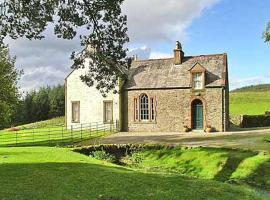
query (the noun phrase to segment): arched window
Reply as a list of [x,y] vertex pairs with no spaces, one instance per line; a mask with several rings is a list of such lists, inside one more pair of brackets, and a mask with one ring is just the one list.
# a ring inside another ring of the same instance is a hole
[[134,121],[138,122],[142,121],[142,122],[146,121],[151,122],[155,122],[156,118],[156,105],[155,98],[153,97],[148,97],[148,95],[146,94],[141,94],[138,98],[134,98]]
[[145,94],[143,94],[140,98],[140,120],[149,120],[149,100],[147,95]]

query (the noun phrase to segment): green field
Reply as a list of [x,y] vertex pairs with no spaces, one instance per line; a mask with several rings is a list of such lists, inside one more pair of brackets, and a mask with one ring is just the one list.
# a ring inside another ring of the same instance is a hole
[[269,195],[254,190],[246,186],[240,186],[232,185],[213,180],[205,180],[186,177],[175,174],[155,173],[145,172],[138,170],[119,166],[102,161],[97,160],[71,151],[69,149],[55,148],[30,147],[20,148],[0,148],[0,178],[1,182],[0,193],[0,199],[11,200],[20,200],[24,199],[31,200],[59,200],[63,199],[76,200],[136,200],[153,200],[162,200],[166,199],[170,200],[187,199],[207,199],[211,200],[240,199],[250,200],[263,199],[269,199]]
[[230,115],[260,115],[265,113],[265,111],[269,111],[270,109],[270,89],[268,92],[264,91],[263,92],[249,91],[231,92],[230,95]]

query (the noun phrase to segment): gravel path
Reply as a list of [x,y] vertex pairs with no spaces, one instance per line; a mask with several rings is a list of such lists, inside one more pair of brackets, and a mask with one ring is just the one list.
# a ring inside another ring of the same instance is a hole
[[266,135],[270,135],[270,129],[258,129],[256,130],[249,130],[228,132],[222,133],[218,132],[214,133],[194,132],[187,133],[167,132],[169,133],[159,132],[122,132],[111,135],[104,138],[99,139],[90,141],[86,141],[82,143],[82,145],[97,144],[122,144],[135,143],[166,144],[175,145],[192,146],[215,147],[222,147],[237,148],[257,150],[265,150],[270,151],[270,143],[264,141],[263,139]]

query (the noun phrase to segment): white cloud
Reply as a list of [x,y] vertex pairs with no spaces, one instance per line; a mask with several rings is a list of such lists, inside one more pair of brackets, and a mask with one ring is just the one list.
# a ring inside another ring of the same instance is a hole
[[[187,29],[194,19],[198,18],[204,10],[212,6],[220,0],[126,0],[123,6],[123,10],[128,16],[128,23],[129,33],[131,41],[130,46],[137,47],[130,50],[129,56],[137,54],[140,59],[167,57],[170,56],[154,49],[162,43],[170,42],[171,45],[177,40],[183,40],[187,34]],[[69,58],[72,51],[81,49],[79,39],[72,40],[72,41],[57,39],[53,34],[51,26],[45,34],[46,39],[39,41],[30,41],[23,39],[15,40],[8,40],[12,54],[17,55],[17,66],[24,69],[25,73],[20,82],[22,90],[26,90],[35,89],[41,86],[63,83],[65,77],[70,71],[71,62]]]
[[172,57],[172,54],[170,54],[159,52],[151,52],[150,57],[150,59],[167,58]]
[[237,89],[235,88],[240,88],[245,86],[261,84],[270,83],[270,75],[266,75],[264,76],[260,76],[244,78],[232,78],[230,81],[230,90]]
[[126,0],[123,7],[124,11],[128,16],[128,21],[129,33],[132,43],[140,43],[149,46],[155,45],[160,42],[170,42],[178,40],[182,40],[185,38],[187,29],[194,19],[198,18],[202,13],[206,9],[216,4],[219,0]]

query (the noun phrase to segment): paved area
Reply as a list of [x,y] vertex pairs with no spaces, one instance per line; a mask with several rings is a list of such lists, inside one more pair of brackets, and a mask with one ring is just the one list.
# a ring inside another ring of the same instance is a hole
[[137,143],[164,144],[175,145],[192,146],[215,147],[222,147],[237,148],[259,150],[265,150],[270,151],[270,143],[264,141],[263,139],[266,135],[270,135],[270,128],[268,129],[263,129],[249,130],[237,131],[222,133],[219,132],[213,133],[196,132],[184,133],[168,132],[170,133],[154,132],[122,132],[111,135],[104,138],[99,139],[90,141],[86,141],[82,143],[82,145],[97,144],[124,144]]

